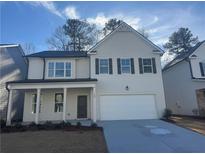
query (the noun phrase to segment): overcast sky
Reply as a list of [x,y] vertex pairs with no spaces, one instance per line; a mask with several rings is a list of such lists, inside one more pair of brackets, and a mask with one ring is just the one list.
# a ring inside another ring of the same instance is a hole
[[56,27],[63,25],[65,22],[66,18],[88,19],[88,22],[97,24],[98,28],[102,28],[109,18],[117,18],[125,21],[136,29],[144,27],[150,36],[150,40],[160,46],[165,43],[170,35],[180,27],[187,27],[192,31],[194,35],[199,37],[199,40],[205,40],[205,2],[0,2],[1,10],[1,34],[0,43],[31,43],[35,45],[37,51],[47,50],[46,39],[50,37]]

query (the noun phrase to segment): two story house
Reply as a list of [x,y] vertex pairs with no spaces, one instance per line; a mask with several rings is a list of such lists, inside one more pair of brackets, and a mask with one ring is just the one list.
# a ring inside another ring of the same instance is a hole
[[[25,57],[23,56],[25,55],[22,48],[19,44],[0,44],[0,119],[6,120],[7,113],[8,97],[8,91],[6,88],[6,82],[13,81],[24,80],[26,76],[27,72],[27,61]],[[23,114],[24,94],[23,90],[18,90],[13,93],[13,107],[11,110],[11,116],[13,120],[17,121],[22,120]]]
[[7,124],[11,124],[10,113],[10,109],[12,106],[12,94],[14,90],[26,89],[24,105],[23,122],[29,122],[33,121],[36,123],[49,120],[54,121],[67,120],[90,119],[95,122],[98,120],[118,120],[141,119],[156,119],[161,117],[165,108],[165,102],[161,68],[160,61],[162,50],[127,24],[123,22],[121,25],[94,46],[88,52],[78,51],[45,51],[28,55],[26,56],[29,62],[27,79],[15,82],[9,82],[7,86],[9,90],[9,105],[7,119]]
[[205,116],[205,41],[203,41],[199,43],[194,47],[187,53],[181,54],[178,56],[172,61],[166,65],[163,69],[163,77],[165,92],[165,97],[166,103],[168,108],[172,110],[174,114],[194,116]]

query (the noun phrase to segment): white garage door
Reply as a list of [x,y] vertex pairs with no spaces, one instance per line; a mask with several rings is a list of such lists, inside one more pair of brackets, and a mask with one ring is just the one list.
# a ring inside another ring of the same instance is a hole
[[101,120],[117,120],[146,119],[156,119],[157,117],[157,113],[155,105],[155,100],[153,95],[111,95],[107,96],[100,96],[100,110]]

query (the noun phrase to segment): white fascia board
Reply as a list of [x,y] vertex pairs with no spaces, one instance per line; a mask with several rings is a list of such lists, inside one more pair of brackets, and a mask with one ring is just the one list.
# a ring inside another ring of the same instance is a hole
[[4,48],[13,47],[18,47],[20,45],[18,44],[14,44],[10,45],[1,45],[0,48]]
[[8,89],[12,89],[16,90],[25,89],[49,89],[66,88],[91,88],[96,86],[96,84],[92,82],[92,83],[83,82],[81,83],[70,83],[62,82],[60,83],[11,83],[8,85]]

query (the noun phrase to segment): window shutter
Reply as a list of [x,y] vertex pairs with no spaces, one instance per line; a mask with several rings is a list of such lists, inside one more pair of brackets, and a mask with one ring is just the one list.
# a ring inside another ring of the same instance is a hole
[[201,76],[205,76],[205,70],[203,70],[203,63],[201,62],[199,63],[201,72]]
[[142,62],[142,58],[138,58],[139,64],[139,73],[142,74],[143,74],[143,67]]
[[153,73],[157,74],[155,73],[157,73],[156,66],[155,58],[152,58],[152,61]]
[[97,74],[99,74],[99,59],[97,57],[95,60],[96,73]]
[[134,64],[134,60],[135,59],[131,58],[131,73],[134,74],[135,72]]
[[118,74],[121,74],[121,65],[120,58],[117,58],[117,64],[118,70]]
[[113,74],[112,61],[111,57],[110,59],[109,57],[109,74]]

